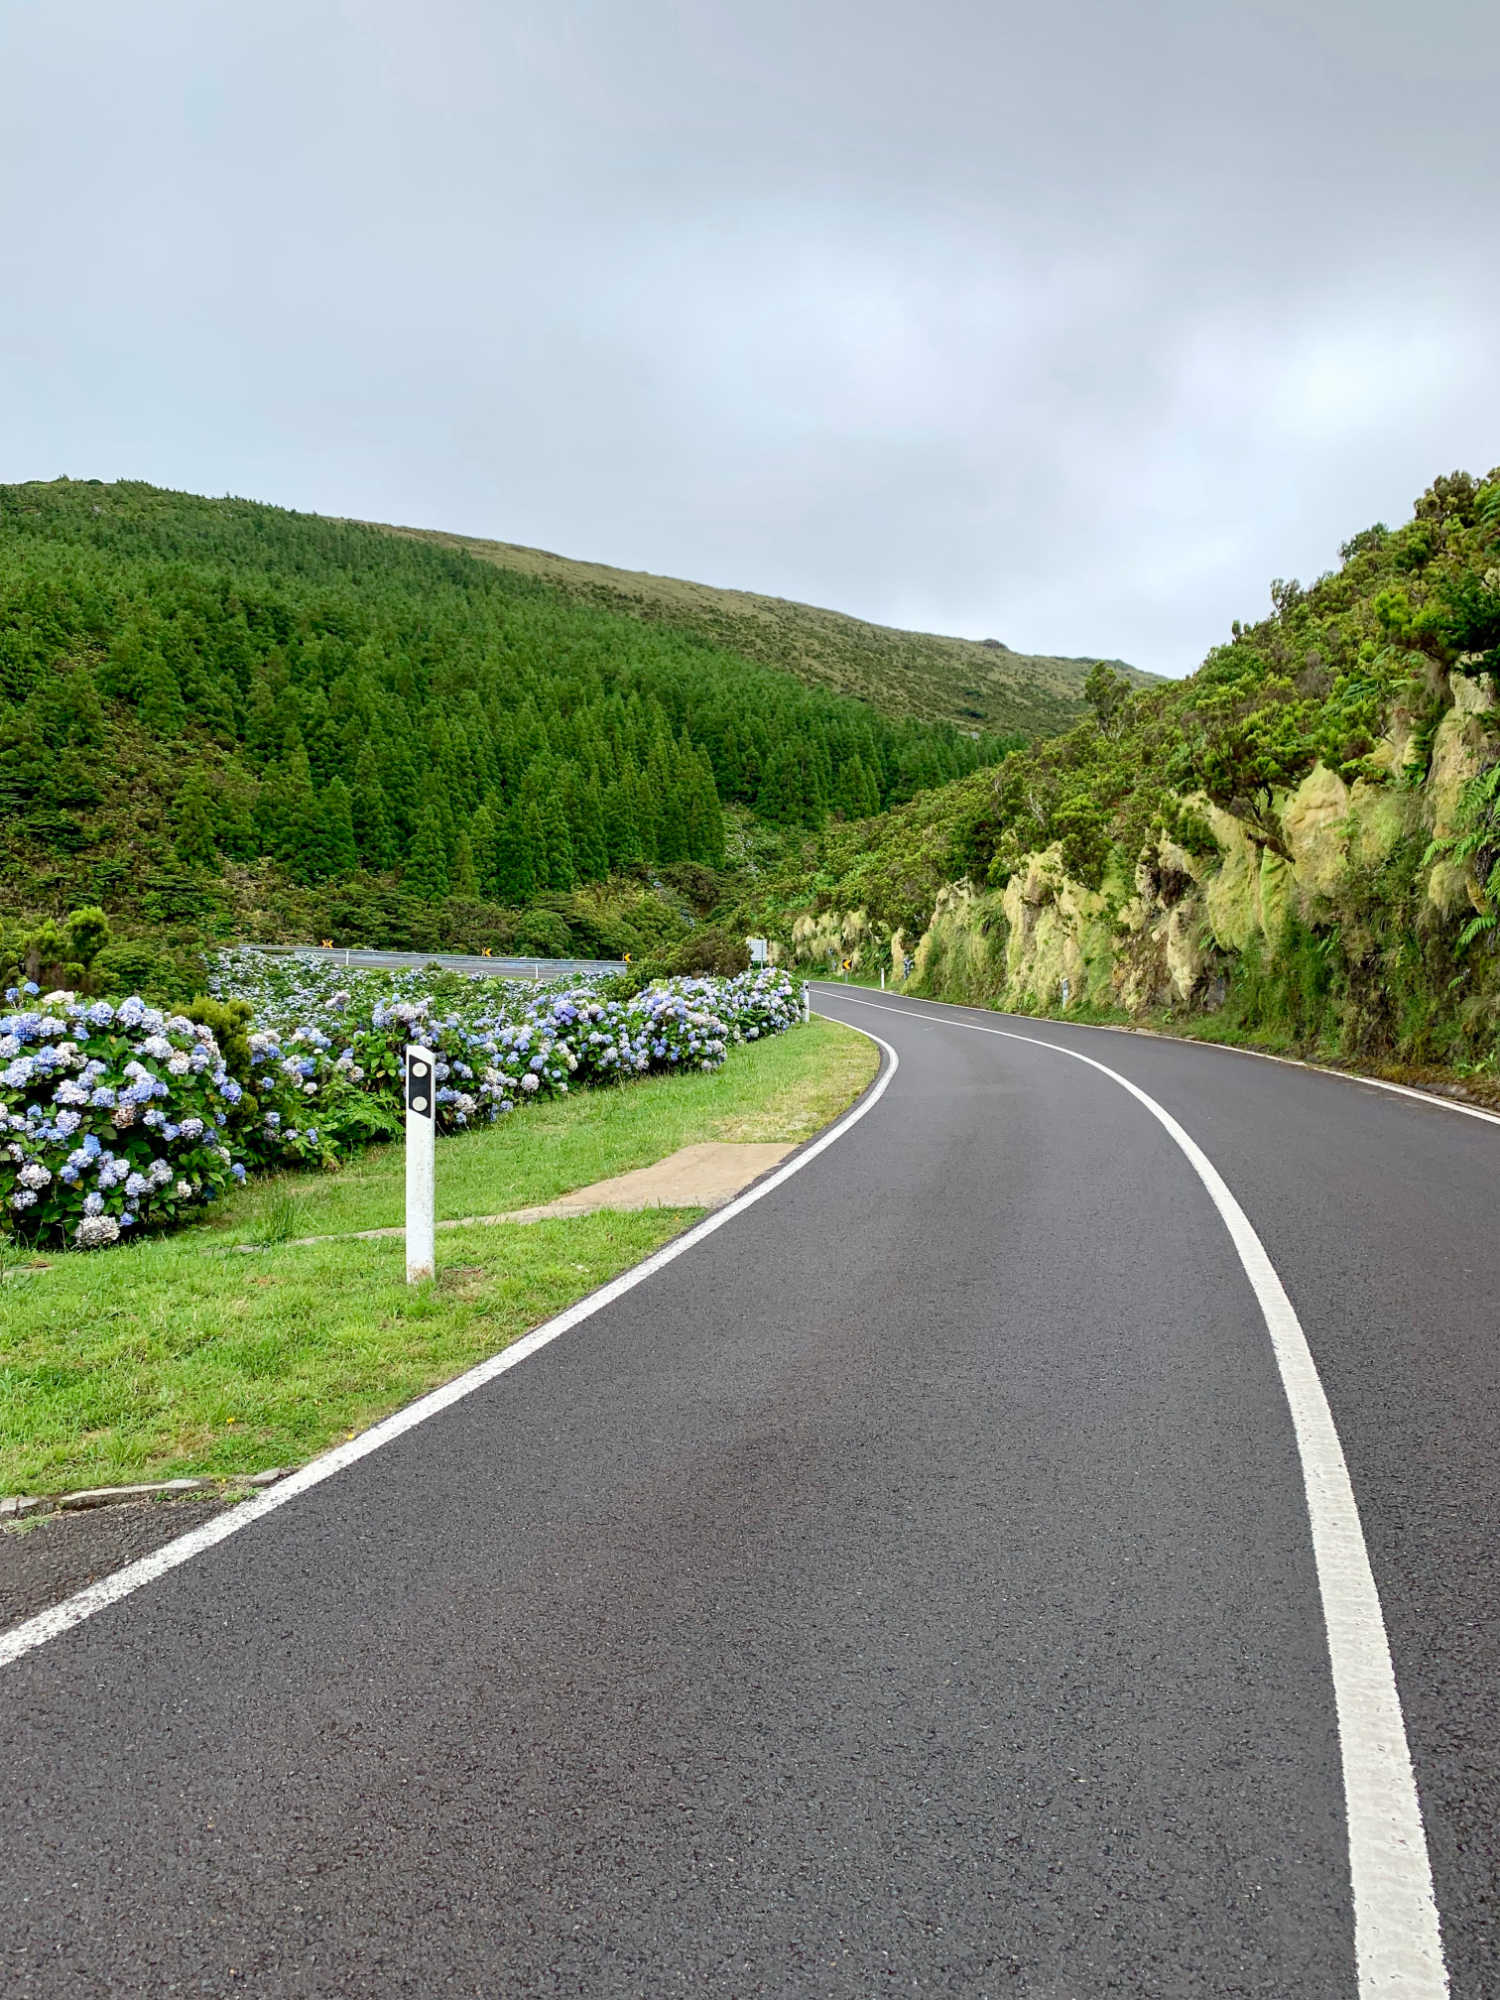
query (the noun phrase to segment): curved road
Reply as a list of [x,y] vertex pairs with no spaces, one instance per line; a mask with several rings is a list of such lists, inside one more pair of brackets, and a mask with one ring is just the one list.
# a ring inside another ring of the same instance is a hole
[[[823,989],[819,1006],[886,1039],[901,1061],[869,1114],[721,1227],[515,1367],[143,1588],[0,1668],[0,1987],[10,1999],[91,1994],[632,1995],[1296,1996],[1434,1996],[1443,1980],[1420,1956],[1356,1960],[1350,1833],[1371,1811],[1347,1773],[1301,1457],[1264,1310],[1221,1212],[1148,1096],[1217,1168],[1286,1287],[1343,1446],[1399,1691],[1453,1992],[1470,2000],[1500,1993],[1500,1628],[1496,1619],[1500,1122],[1219,1050]],[[1361,1936],[1391,1919],[1365,1889]]]

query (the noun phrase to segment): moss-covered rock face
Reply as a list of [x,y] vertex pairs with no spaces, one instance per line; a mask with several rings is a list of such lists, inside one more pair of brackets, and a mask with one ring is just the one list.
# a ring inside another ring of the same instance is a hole
[[1265,935],[1260,893],[1261,849],[1241,822],[1220,807],[1208,806],[1206,815],[1221,856],[1220,866],[1211,874],[1205,889],[1205,911],[1214,941],[1225,951],[1243,952],[1255,937]]
[[[791,934],[796,957],[810,963],[850,957],[856,967],[887,965],[892,984],[935,997],[1014,1010],[1121,1009],[1130,1014],[1188,1009],[1221,999],[1247,958],[1274,980],[1288,951],[1306,953],[1321,927],[1345,926],[1351,952],[1378,957],[1397,919],[1394,907],[1368,906],[1388,890],[1393,859],[1409,848],[1424,856],[1408,873],[1420,901],[1440,923],[1469,917],[1478,905],[1470,873],[1463,865],[1426,851],[1433,836],[1453,830],[1466,782],[1496,754],[1494,691],[1456,677],[1436,690],[1450,703],[1429,733],[1427,777],[1422,785],[1390,782],[1380,766],[1349,781],[1321,762],[1272,799],[1280,853],[1263,822],[1235,814],[1198,792],[1180,802],[1207,835],[1190,848],[1161,828],[1152,831],[1130,867],[1116,848],[1097,889],[1069,874],[1062,841],[1023,854],[1002,889],[985,891],[967,877],[938,889],[928,922],[915,942],[901,926],[887,932],[867,910],[812,912],[797,919]],[[1494,996],[1467,996],[1464,1033],[1481,1042],[1500,1013]]]
[[1497,704],[1492,688],[1468,677],[1452,677],[1453,704],[1440,723],[1433,738],[1426,787],[1432,829],[1436,837],[1449,836],[1456,828],[1460,797],[1467,782],[1494,760],[1496,740],[1492,718]]
[[1350,790],[1346,830],[1346,851],[1349,864],[1355,868],[1375,866],[1386,860],[1401,840],[1414,831],[1420,818],[1420,802],[1411,791],[1358,778]]
[[1288,798],[1280,811],[1281,822],[1297,886],[1312,893],[1333,896],[1347,868],[1346,828],[1351,791],[1341,778],[1319,762]]

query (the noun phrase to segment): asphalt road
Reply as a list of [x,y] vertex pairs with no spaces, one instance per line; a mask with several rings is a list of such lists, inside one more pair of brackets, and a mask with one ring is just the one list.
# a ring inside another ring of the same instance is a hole
[[825,990],[819,1004],[893,1043],[901,1066],[871,1114],[747,1212],[504,1376],[159,1580],[0,1670],[0,1989],[11,2000],[47,1995],[698,1995],[1353,1996],[1358,1990],[1339,1732],[1298,1451],[1265,1323],[1223,1221],[1162,1124],[1108,1077],[1053,1051],[970,1031],[972,1021],[1079,1048],[1151,1092],[1210,1156],[1254,1223],[1302,1320],[1348,1457],[1403,1703],[1455,1995],[1499,1994],[1500,1634],[1496,1613],[1500,1126],[1234,1053]]

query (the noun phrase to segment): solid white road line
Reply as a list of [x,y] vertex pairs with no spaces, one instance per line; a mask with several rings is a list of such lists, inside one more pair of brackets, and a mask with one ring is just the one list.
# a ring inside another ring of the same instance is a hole
[[[1036,1016],[1038,1021],[1049,1025],[1158,1041],[1185,1047],[1207,1049],[1290,1067],[1343,1082],[1401,1096],[1432,1108],[1453,1112],[1480,1121],[1500,1126],[1500,1112],[1417,1087],[1402,1085],[1390,1080],[1281,1055],[1266,1050],[1110,1023],[1072,1022],[1054,1017]],[[894,1012],[907,1012],[910,1018],[941,1022],[945,1014],[965,1011],[960,1004],[933,1001],[926,1004],[943,1011],[925,1015],[914,1009],[890,1008]],[[845,993],[845,989],[835,984],[830,989],[829,998]],[[878,1006],[875,1002],[863,1001],[854,1004]]]
[[628,1271],[522,1337],[491,1358],[325,1454],[255,1498],[236,1504],[232,1509],[0,1635],[0,1668],[14,1661],[259,1520],[480,1389],[634,1289],[800,1172],[876,1107],[900,1067],[897,1052],[880,1037],[855,1028],[879,1046],[887,1062],[875,1084],[840,1121],[771,1174]]
[[[1266,1249],[1228,1186],[1194,1140],[1163,1106],[1123,1075],[1077,1050],[1036,1037],[955,1018],[943,1024],[1046,1049],[1092,1067],[1126,1091],[1151,1113],[1187,1158],[1222,1218],[1261,1308],[1291,1413],[1303,1476],[1328,1639],[1342,1759],[1355,1921],[1356,1955],[1360,2000],[1443,2000],[1448,1984],[1425,1835],[1387,1634],[1342,1448],[1305,1334]],[[836,993],[828,997],[933,1023],[935,1016]]]

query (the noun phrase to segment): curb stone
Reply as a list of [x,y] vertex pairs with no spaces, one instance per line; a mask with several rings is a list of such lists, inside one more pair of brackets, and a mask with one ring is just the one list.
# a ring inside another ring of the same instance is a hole
[[62,1511],[77,1511],[136,1501],[180,1497],[190,1493],[219,1493],[226,1489],[265,1487],[288,1475],[292,1467],[277,1467],[252,1475],[190,1477],[152,1483],[97,1488],[53,1495],[20,1495],[0,1497],[0,1525],[25,1518]]

